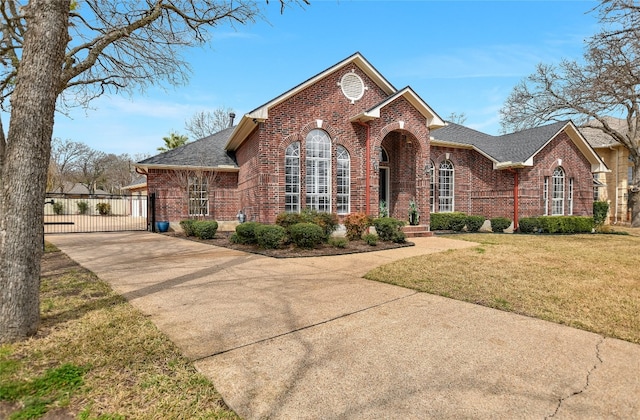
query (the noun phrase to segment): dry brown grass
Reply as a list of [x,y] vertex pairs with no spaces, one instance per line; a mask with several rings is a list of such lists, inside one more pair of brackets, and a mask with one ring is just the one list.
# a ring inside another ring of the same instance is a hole
[[[78,266],[61,252],[52,252],[43,257],[43,271],[41,292],[42,328],[36,337],[17,344],[0,346],[0,366],[10,367],[0,371],[0,382],[31,381],[50,369],[66,364],[80,367],[84,370],[83,385],[70,395],[53,402],[51,409],[68,414],[85,418],[133,418],[137,419],[182,418],[237,418],[206,378],[197,372],[191,363],[183,357],[173,343],[148,320],[92,273]],[[28,400],[21,400],[13,404],[13,409],[21,407]]]
[[457,235],[453,238],[478,242],[479,247],[423,256],[400,261],[374,269],[366,277],[370,279],[399,285],[417,290],[539,318],[640,344],[640,275],[638,263],[640,259],[640,229],[629,229],[630,236],[600,234],[596,235],[549,236],[527,235],[485,234]]

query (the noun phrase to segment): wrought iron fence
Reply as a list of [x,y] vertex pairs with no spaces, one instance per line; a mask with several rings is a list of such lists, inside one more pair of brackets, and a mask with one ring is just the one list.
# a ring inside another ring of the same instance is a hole
[[141,195],[100,195],[78,194],[65,194],[47,193],[44,208],[44,233],[69,233],[92,232],[124,231],[147,230],[148,226],[148,220],[147,215],[149,211],[147,196]]

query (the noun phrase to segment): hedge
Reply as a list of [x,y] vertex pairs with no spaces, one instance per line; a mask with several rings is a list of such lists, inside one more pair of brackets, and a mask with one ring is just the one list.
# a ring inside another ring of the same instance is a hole
[[468,232],[478,232],[484,223],[485,219],[486,220],[484,216],[478,216],[470,215],[472,216],[467,216],[465,222],[466,228]]
[[246,222],[240,224],[236,226],[234,239],[233,239],[236,243],[245,244],[256,244],[257,242],[255,231],[257,227],[261,225],[260,223],[256,222]]
[[594,227],[594,221],[592,217],[580,216],[542,216],[538,217],[522,218],[519,221],[519,228],[521,233],[547,233],[552,234],[591,233]]
[[432,213],[430,216],[430,226],[432,231],[439,230],[445,230],[462,231],[466,223],[467,217],[465,213],[459,212],[453,212],[449,213]]
[[511,225],[511,221],[509,218],[501,217],[498,217],[490,219],[491,224],[491,228],[494,233],[501,233]]

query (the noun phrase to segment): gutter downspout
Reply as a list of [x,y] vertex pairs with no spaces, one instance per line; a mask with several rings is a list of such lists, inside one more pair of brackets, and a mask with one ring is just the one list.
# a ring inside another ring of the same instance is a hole
[[512,168],[508,168],[509,172],[513,173],[514,177],[514,188],[513,192],[514,200],[514,213],[513,217],[514,229],[513,227],[514,233],[518,229],[519,201],[519,180],[518,171]]
[[370,163],[371,156],[370,149],[370,125],[358,120],[357,123],[365,128],[366,132],[366,138],[365,177],[365,214],[370,216],[370,178],[371,174]]

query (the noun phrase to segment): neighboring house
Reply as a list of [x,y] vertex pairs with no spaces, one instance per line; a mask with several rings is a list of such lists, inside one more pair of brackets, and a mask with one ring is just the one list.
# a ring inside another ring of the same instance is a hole
[[251,220],[273,223],[280,212],[297,212],[306,207],[343,216],[357,211],[377,216],[381,201],[385,201],[391,216],[406,220],[410,201],[415,200],[421,214],[421,223],[429,228],[430,212],[459,211],[491,217],[501,216],[509,218],[547,214],[591,215],[593,199],[593,173],[608,170],[571,121],[504,136],[495,137],[453,124],[448,125],[409,87],[397,90],[360,54],[356,53],[243,116],[237,125],[210,136],[139,162],[136,167],[147,176],[147,188],[158,197],[157,218],[175,222],[188,217],[212,218],[221,221],[233,221],[240,210]]
[[96,195],[109,195],[110,193],[101,189],[97,188],[91,193],[85,184],[77,183],[65,182],[61,193],[61,188],[57,188],[47,193],[54,194],[65,194],[70,196],[74,196],[89,195],[89,194]]
[[128,194],[131,196],[130,205],[130,214],[134,217],[147,217],[148,202],[147,201],[147,181],[145,175],[140,175],[130,184],[121,188],[124,194]]
[[[628,200],[628,191],[633,172],[633,165],[629,158],[629,153],[628,149],[608,135],[596,128],[582,127],[580,129],[586,139],[612,171],[604,174],[595,174],[594,199],[609,202],[609,213],[608,222],[614,224],[631,222],[631,211]],[[607,121],[613,128],[623,134],[628,132],[626,121],[611,117]]]

